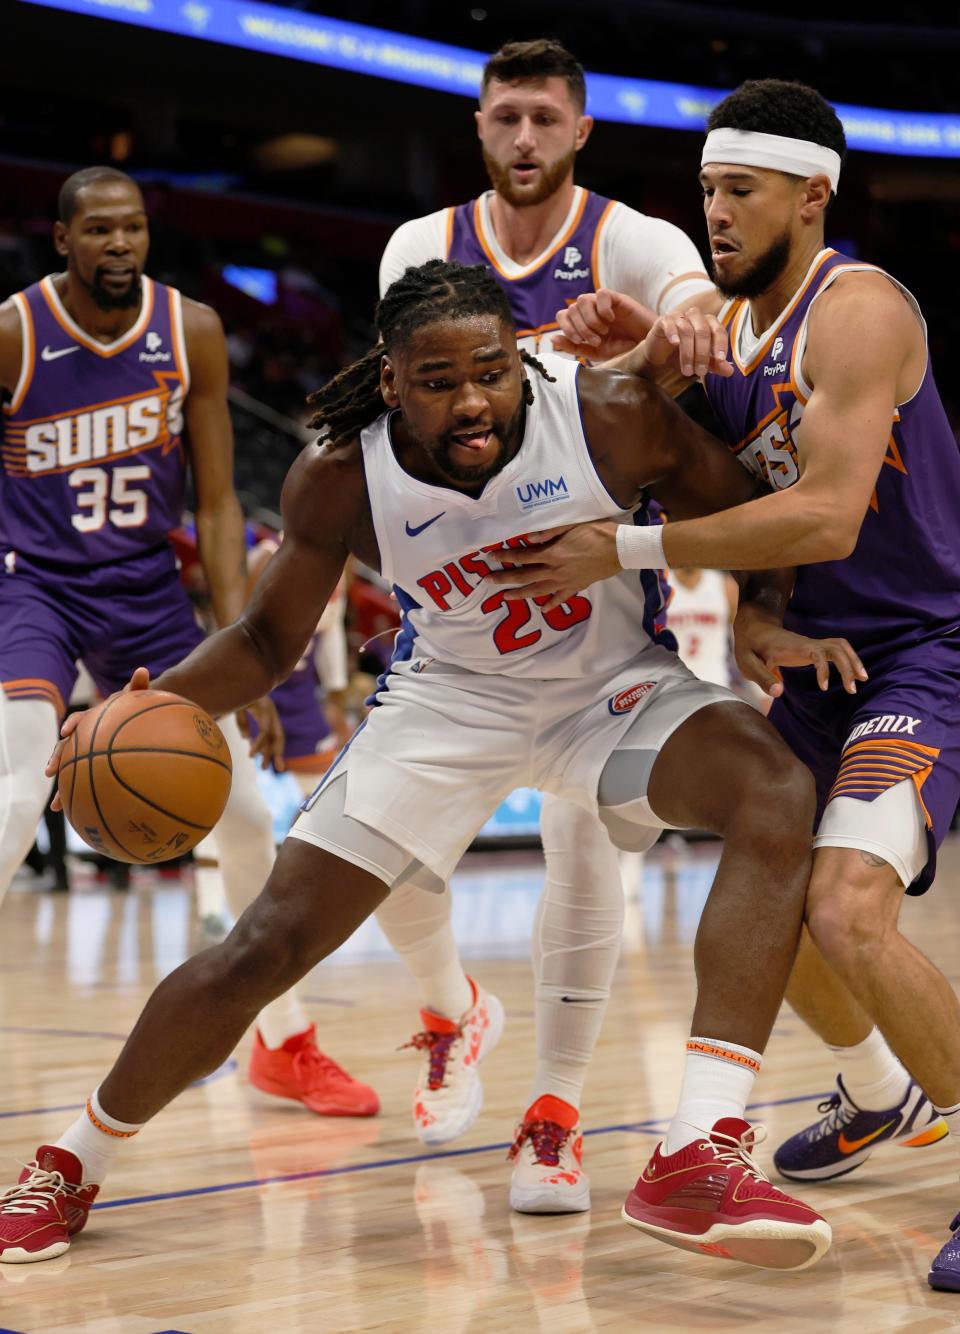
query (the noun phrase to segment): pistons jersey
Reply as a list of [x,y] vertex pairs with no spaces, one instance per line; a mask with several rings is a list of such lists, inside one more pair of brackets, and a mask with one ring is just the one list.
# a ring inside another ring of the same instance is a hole
[[124,560],[160,543],[180,521],[185,485],[184,399],[190,386],[179,292],[143,277],[141,311],[132,329],[110,344],[99,343],[78,326],[66,311],[50,276],[12,297],[21,323],[23,354],[19,379],[11,399],[3,405],[0,444],[0,546],[9,567],[18,551],[32,558],[89,566]]
[[449,239],[446,258],[469,265],[480,264],[491,267],[508,295],[520,348],[533,352],[549,349],[553,334],[558,331],[555,312],[582,294],[596,292],[598,263],[597,252],[602,229],[614,202],[588,190],[580,190],[572,220],[549,254],[541,261],[517,273],[508,272],[498,261],[494,240],[484,222],[482,197],[453,208],[448,211]]
[[[960,454],[938,393],[928,358],[919,388],[893,412],[886,452],[853,554],[845,559],[800,566],[785,622],[787,628],[812,637],[846,636],[859,651],[883,653],[950,633],[960,621]],[[729,301],[720,314],[728,329],[734,374],[728,378],[708,374],[705,388],[733,453],[749,471],[775,489],[786,489],[800,478],[797,442],[802,441],[804,409],[812,391],[802,372],[811,304],[842,274],[883,272],[826,248],[815,257],[800,287],[785,310],[751,351],[750,310],[746,300]],[[917,303],[907,290],[890,278],[903,294],[923,325]],[[846,442],[837,438],[835,448],[842,455]]]
[[478,497],[414,478],[399,465],[391,442],[391,414],[385,414],[361,433],[364,465],[383,576],[393,584],[404,618],[393,659],[430,658],[474,672],[555,679],[616,672],[657,638],[662,595],[657,572],[623,572],[576,595],[555,610],[546,611],[537,600],[510,600],[484,577],[509,563],[510,550],[527,545],[527,536],[549,528],[601,519],[629,522],[634,515],[611,499],[596,471],[582,430],[577,387],[578,363],[550,353],[542,361],[556,382],[531,374],[534,402],[527,408],[522,445],[512,460],[488,481]]

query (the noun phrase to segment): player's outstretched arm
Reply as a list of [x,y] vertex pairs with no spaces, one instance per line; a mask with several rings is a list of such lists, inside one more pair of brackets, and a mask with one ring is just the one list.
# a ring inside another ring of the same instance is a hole
[[22,344],[23,340],[19,314],[11,298],[0,304],[0,391],[12,396],[19,380],[23,355]]
[[281,503],[285,538],[274,558],[266,565],[239,620],[208,638],[179,665],[161,674],[154,686],[184,695],[215,715],[237,709],[269,691],[289,675],[306,648],[322,612],[342,573],[352,534],[367,506],[357,450],[352,446],[333,452],[314,445],[307,447],[293,465],[285,483]]

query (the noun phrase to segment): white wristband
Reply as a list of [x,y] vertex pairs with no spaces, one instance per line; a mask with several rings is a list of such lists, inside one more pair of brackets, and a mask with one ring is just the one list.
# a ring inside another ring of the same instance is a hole
[[663,546],[663,524],[641,526],[622,524],[617,527],[616,538],[616,546],[618,558],[624,570],[663,569],[666,564]]

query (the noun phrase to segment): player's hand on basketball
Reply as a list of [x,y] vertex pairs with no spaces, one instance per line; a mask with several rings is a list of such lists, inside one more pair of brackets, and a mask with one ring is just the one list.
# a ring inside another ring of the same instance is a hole
[[529,545],[510,552],[508,568],[486,575],[486,582],[505,589],[505,600],[537,599],[543,611],[551,611],[590,585],[620,572],[621,566],[616,547],[616,522],[598,521],[574,526],[551,529],[525,537]]
[[[285,741],[285,733],[273,700],[268,696],[264,696],[235,714],[243,736],[250,738],[250,755],[261,758],[261,764],[264,769],[271,767],[281,773],[285,766],[283,760]],[[257,728],[257,735],[252,738],[248,715],[252,716]]]
[[603,287],[596,292],[583,294],[556,314],[560,332],[553,340],[552,349],[584,357],[595,362],[604,361],[630,351],[642,340],[656,320],[654,312],[633,298]]
[[[66,717],[60,729],[60,737],[45,767],[45,775],[50,778],[57,777],[62,756],[67,741],[89,710],[77,710]],[[145,690],[150,688],[149,670],[145,668],[136,668],[129,683],[118,694],[133,690]],[[53,798],[51,806],[54,811],[62,809],[58,792]]]
[[775,698],[782,695],[784,688],[779,669],[785,667],[814,667],[820,690],[828,690],[832,668],[836,669],[847,693],[857,693],[857,683],[867,680],[867,673],[861,661],[847,640],[842,638],[815,639],[792,633],[764,614],[740,611],[734,621],[735,655],[738,668],[744,677],[760,686],[767,694]]
[[643,340],[640,350],[648,365],[655,370],[662,368],[680,372],[683,376],[700,378],[709,372],[726,378],[733,374],[733,367],[727,358],[728,344],[727,331],[717,318],[694,306],[682,312],[678,311],[658,317]]

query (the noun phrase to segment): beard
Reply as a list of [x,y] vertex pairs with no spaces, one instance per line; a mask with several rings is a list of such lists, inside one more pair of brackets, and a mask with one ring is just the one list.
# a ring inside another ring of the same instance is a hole
[[553,195],[572,171],[576,157],[576,150],[572,147],[569,152],[552,164],[542,164],[539,182],[534,188],[518,187],[514,184],[509,169],[482,148],[482,155],[493,189],[515,208],[537,205]]
[[110,311],[135,308],[140,305],[142,297],[141,288],[141,274],[135,270],[126,289],[120,290],[110,290],[103,285],[103,269],[97,266],[92,283],[81,282],[83,286],[99,309],[103,311]]
[[451,456],[455,444],[451,437],[441,437],[428,452],[435,467],[448,479],[459,483],[480,487],[500,472],[515,455],[522,435],[525,406],[522,401],[514,416],[507,422],[493,422],[491,433],[499,445],[496,455],[486,463],[475,465],[467,465],[456,462]]
[[723,296],[729,297],[754,298],[766,292],[781,275],[787,266],[790,253],[790,235],[785,231],[738,277],[725,278],[715,265],[711,266],[714,283]]

